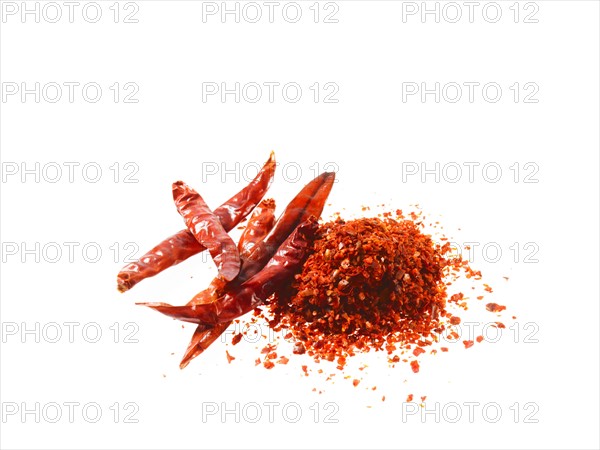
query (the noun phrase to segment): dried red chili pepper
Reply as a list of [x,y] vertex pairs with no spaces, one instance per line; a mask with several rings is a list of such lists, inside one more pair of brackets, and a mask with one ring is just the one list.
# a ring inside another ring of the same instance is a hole
[[282,243],[299,224],[305,221],[311,216],[316,218],[320,217],[327,199],[335,181],[335,172],[324,172],[307,184],[288,205],[267,236],[261,241],[255,245],[247,257],[242,257],[242,269],[237,281],[242,282],[253,276],[262,269]]
[[251,216],[245,229],[240,237],[238,244],[240,255],[248,255],[252,249],[258,242],[262,241],[275,224],[275,201],[272,199],[265,199],[256,207]]
[[[238,245],[241,255],[248,254],[250,249],[258,242],[264,238],[273,227],[275,218],[274,214],[275,206],[275,201],[271,199],[265,199],[256,207],[245,229],[240,238]],[[198,325],[193,335],[180,364],[181,369],[185,368],[189,363],[193,359],[201,354],[230,326],[231,322],[216,324],[213,328],[207,328],[202,325]],[[225,285],[216,285],[214,280],[209,289],[198,295],[188,304],[195,304],[209,303],[217,300]]]
[[[156,275],[164,270],[181,262],[196,254],[206,250],[186,228],[168,238],[156,246],[136,261],[123,267],[117,276],[118,290],[124,292],[130,289],[142,280]],[[215,215],[219,218],[225,230],[230,231],[246,217],[261,200],[267,191],[273,179],[276,165],[273,151],[269,158],[257,175],[247,186],[220,206],[214,210]]]
[[173,184],[173,198],[177,208],[187,226],[199,243],[208,249],[218,269],[219,273],[225,280],[230,281],[238,275],[241,265],[239,251],[234,241],[227,233],[219,219],[208,206],[200,194],[183,182],[179,181]]
[[183,369],[195,358],[201,354],[220,337],[224,331],[230,326],[231,322],[227,322],[218,324],[211,328],[206,329],[206,326],[200,325],[195,330],[189,345],[180,363],[180,368]]
[[[253,246],[249,254],[241,254],[242,266],[237,278],[226,285],[222,288],[231,292],[238,286],[253,276],[261,270],[288,236],[294,231],[298,224],[305,221],[311,216],[320,217],[326,201],[335,180],[335,173],[329,172],[324,172],[306,185],[288,205],[273,227],[264,238]],[[206,300],[207,290],[201,292],[187,304],[201,304],[211,302]]]
[[[335,180],[335,173],[325,172],[307,184],[288,205],[274,226],[269,217],[273,211],[265,210],[265,215],[258,213],[248,225],[249,231],[248,235],[241,238],[240,245],[245,245],[246,240],[251,238],[256,241],[250,249],[250,254],[242,253],[242,267],[241,272],[237,279],[225,286],[220,286],[220,293],[227,289],[231,293],[235,292],[235,287],[259,272],[277,248],[292,231],[296,225],[310,217],[320,217]],[[204,325],[199,325],[193,335],[180,364],[180,368],[186,367],[192,359],[204,352],[227,328],[229,324],[217,324],[214,328],[208,328]],[[218,290],[203,290],[188,302],[188,306],[210,303],[218,299]],[[272,205],[268,204],[266,208],[274,208],[274,201]]]
[[245,314],[260,305],[285,283],[289,281],[294,274],[301,266],[310,249],[317,226],[316,218],[312,216],[308,220],[297,226],[290,236],[282,243],[273,256],[261,271],[243,283],[232,292],[227,293],[215,302],[197,305],[173,306],[163,303],[148,303],[142,304],[169,316],[183,321],[211,326],[221,323],[230,321]]

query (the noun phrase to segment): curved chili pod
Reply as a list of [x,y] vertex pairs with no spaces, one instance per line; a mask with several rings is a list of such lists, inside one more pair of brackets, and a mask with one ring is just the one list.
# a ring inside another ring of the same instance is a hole
[[117,287],[120,292],[124,292],[130,289],[142,280],[153,276],[172,266],[177,264],[200,252],[206,250],[187,229],[181,231],[166,239],[143,256],[138,260],[123,267],[117,277]]
[[180,368],[183,369],[195,358],[201,354],[213,344],[225,331],[233,321],[227,321],[229,322],[220,323],[211,328],[206,329],[206,327],[199,324],[195,331],[183,357],[180,363]]
[[[242,265],[240,272],[237,278],[226,285],[226,290],[231,291],[261,270],[273,255],[277,249],[294,230],[298,224],[306,220],[311,216],[320,217],[326,201],[335,180],[335,172],[324,172],[307,184],[288,205],[275,224],[262,241],[256,243],[249,253],[241,255]],[[187,303],[188,305],[202,303],[197,297],[202,298],[205,294],[204,290]]]
[[258,243],[264,239],[264,238],[273,227],[275,222],[275,215],[274,213],[276,205],[274,199],[265,199],[256,207],[251,216],[246,227],[242,233],[239,240],[238,247],[240,255],[249,254],[250,250]]
[[[181,262],[198,253],[206,249],[198,242],[188,229],[180,231],[162,242],[149,251],[135,262],[129,264],[122,268],[117,277],[118,291],[124,292],[130,289],[142,280],[156,275],[164,270]],[[276,166],[274,154],[272,151],[270,157],[254,179],[243,189],[219,207],[214,210],[214,214],[218,217],[226,231],[230,231],[254,209],[264,196],[273,180]]]
[[231,292],[227,292],[216,302],[196,305],[174,306],[163,303],[140,303],[170,317],[188,322],[210,326],[230,321],[245,314],[258,306],[269,297],[280,287],[290,280],[301,267],[308,253],[317,228],[317,220],[314,216],[297,226],[292,233],[281,245],[263,269]]
[[324,172],[307,184],[288,205],[269,233],[262,241],[255,245],[247,257],[242,257],[242,268],[238,277],[234,282],[241,283],[258,273],[270,259],[281,244],[299,224],[305,221],[311,216],[320,217],[335,180],[335,172]]
[[[239,241],[238,246],[241,255],[248,254],[251,249],[267,235],[274,225],[275,219],[274,213],[275,209],[275,201],[272,199],[265,199],[254,210]],[[189,363],[193,359],[201,354],[229,327],[232,321],[216,324],[213,328],[206,329],[205,326],[199,325],[195,331],[192,337],[180,364],[181,369],[185,368]],[[196,295],[188,304],[201,304],[210,303],[218,299],[217,291],[221,290],[225,287],[221,280],[220,285],[215,286],[215,282],[219,283],[219,279],[214,279],[209,288]]]
[[182,181],[173,183],[173,198],[177,208],[188,228],[200,243],[208,249],[218,269],[220,275],[226,280],[230,281],[238,275],[241,265],[239,252],[235,243],[225,230],[219,219],[209,207],[199,193]]

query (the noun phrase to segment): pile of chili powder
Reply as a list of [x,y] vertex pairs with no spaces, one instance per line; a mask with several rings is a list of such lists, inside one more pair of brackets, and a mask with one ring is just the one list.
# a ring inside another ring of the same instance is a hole
[[[416,357],[436,341],[436,337],[450,324],[456,325],[460,320],[445,309],[452,302],[459,308],[468,309],[461,292],[448,297],[447,288],[462,274],[479,280],[482,274],[471,269],[466,261],[454,255],[449,243],[435,243],[431,236],[422,233],[423,224],[418,215],[413,212],[407,219],[399,209],[394,216],[385,212],[378,217],[349,220],[338,219],[320,225],[313,251],[287,290],[277,293],[269,303],[270,326],[276,330],[285,330],[295,343],[293,354],[307,354],[317,360],[336,361],[339,370],[345,366],[347,357],[359,352],[382,350],[395,355],[392,361],[399,362],[398,354],[410,349]],[[412,369],[418,372],[418,363],[413,360]]]

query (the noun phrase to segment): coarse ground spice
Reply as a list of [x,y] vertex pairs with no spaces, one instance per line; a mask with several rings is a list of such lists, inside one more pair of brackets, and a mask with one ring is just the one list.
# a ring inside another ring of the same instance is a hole
[[[438,221],[433,225],[435,238],[425,233],[425,219],[419,211],[404,215],[399,209],[393,213],[379,213],[378,217],[350,220],[336,219],[320,225],[309,256],[291,284],[271,297],[265,307],[256,309],[249,322],[255,326],[235,335],[234,344],[266,320],[271,329],[269,343],[255,362],[269,369],[274,367],[274,362],[285,364],[299,354],[303,376],[307,376],[314,371],[306,365],[306,358],[312,358],[315,362],[330,361],[338,369],[343,371],[343,378],[358,388],[359,380],[353,375],[344,375],[349,358],[357,354],[378,351],[386,352],[390,368],[402,361],[417,375],[421,368],[418,359],[423,354],[447,353],[450,349],[443,341],[457,344],[466,349],[484,340],[482,336],[468,338],[463,334],[460,314],[473,306],[483,309],[483,305],[469,301],[483,299],[485,294],[475,291],[473,297],[465,296],[465,281],[470,281],[470,289],[492,293],[492,288],[482,282],[481,272],[475,270],[451,247],[450,242],[438,229]],[[491,302],[484,307],[489,312],[499,313],[506,307]],[[326,375],[326,381],[335,382],[335,373],[318,368],[317,373]],[[491,322],[498,328],[506,328],[502,322]],[[277,348],[280,360],[272,358]],[[462,283],[461,291],[454,284]],[[364,365],[357,369],[361,371],[368,366]]]
[[[481,279],[481,274],[471,269],[462,258],[453,256],[449,242],[438,244],[421,231],[422,225],[415,213],[406,219],[400,210],[394,216],[385,212],[382,217],[357,219],[346,221],[340,218],[323,224],[319,228],[312,252],[292,284],[285,292],[278,292],[268,306],[273,317],[269,324],[272,328],[288,330],[295,341],[294,353],[306,353],[317,361],[324,360],[337,362],[339,369],[345,366],[347,357],[359,352],[382,350],[392,354],[398,351],[413,349],[414,357],[424,352],[449,324],[458,325],[461,319],[447,312],[446,307],[450,302],[465,310],[467,306],[462,293],[448,296],[447,287],[462,273],[468,278]],[[418,372],[419,366],[416,360],[411,366],[414,372]]]

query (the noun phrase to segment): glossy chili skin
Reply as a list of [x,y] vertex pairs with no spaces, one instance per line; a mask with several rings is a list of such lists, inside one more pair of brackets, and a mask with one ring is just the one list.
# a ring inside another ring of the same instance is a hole
[[[274,218],[275,202],[271,199],[265,199],[256,208],[246,227],[245,231],[240,238],[238,248],[252,248],[259,242],[263,240],[273,227],[274,223]],[[234,283],[228,283],[219,276],[213,279],[208,288],[195,295],[188,303],[188,305],[209,303],[216,300],[223,293],[225,289],[231,289]],[[241,250],[239,255],[246,256],[249,254],[249,250]]]
[[254,210],[239,240],[238,247],[240,255],[247,255],[258,243],[262,241],[271,230],[275,223],[275,201],[272,199],[265,199]]
[[[267,263],[279,247],[301,222],[305,221],[311,216],[320,217],[326,201],[335,181],[335,172],[324,172],[306,185],[291,201],[267,235],[253,246],[248,254],[241,254],[242,265],[239,275],[225,286],[225,290],[231,291],[248,279],[258,273]],[[202,291],[190,300],[188,304],[204,303],[205,291]]]
[[[204,251],[205,247],[201,245],[188,229],[180,231],[162,242],[149,251],[135,262],[129,264],[122,268],[117,277],[118,291],[124,292],[130,289],[142,280],[154,276],[168,268],[177,264],[200,252]],[[270,157],[254,179],[243,189],[223,204],[214,210],[214,214],[218,217],[224,229],[228,232],[241,222],[255,207],[263,198],[273,180],[276,166],[274,155],[272,152]]]
[[180,363],[180,368],[183,369],[195,358],[201,354],[207,349],[222,335],[232,322],[226,322],[217,324],[210,328],[208,328],[204,325],[198,325],[195,331],[183,357]]
[[261,304],[279,288],[291,280],[293,276],[300,268],[308,254],[317,228],[317,219],[312,217],[299,225],[280,246],[262,270],[230,292],[227,292],[215,302],[205,304],[178,306],[173,306],[162,303],[148,303],[144,305],[174,318],[188,322],[210,326],[231,321],[247,313]]
[[219,219],[208,206],[200,194],[182,181],[173,183],[173,198],[178,211],[183,218],[187,227],[201,244],[208,249],[214,262],[218,269],[219,273],[225,280],[230,281],[238,275],[241,265],[239,253],[237,246],[224,228]]
[[[178,316],[177,308],[182,309],[188,308],[188,313],[197,307],[206,312],[215,307],[220,302],[230,310],[242,308],[243,311],[258,300],[257,293],[252,294],[244,282],[258,274],[274,255],[277,250],[301,222],[307,220],[310,216],[319,217],[335,180],[335,173],[323,173],[306,185],[290,203],[282,214],[272,230],[262,230],[265,235],[264,239],[256,238],[257,243],[251,248],[249,253],[242,252],[242,269],[237,278],[227,284],[218,278],[212,282],[210,287],[196,295],[185,307],[173,307],[169,305],[156,303],[147,305],[168,315]],[[201,323],[193,319],[191,321],[199,324],[193,336],[180,365],[181,369],[212,344],[230,323],[230,319],[215,323],[213,318],[211,323]],[[275,269],[271,266],[262,276],[267,278],[255,278],[267,287],[270,283],[263,283],[265,279],[278,280],[277,276],[271,273]],[[239,305],[236,299],[239,294]]]
[[[248,254],[251,248],[263,239],[273,227],[275,220],[275,201],[271,199],[265,199],[254,210],[239,241],[238,246],[241,255]],[[229,326],[233,322],[229,321],[228,322],[220,323],[211,328],[206,329],[205,325],[198,325],[192,337],[180,364],[180,369],[186,367],[190,361],[204,352]],[[218,292],[223,290],[225,283],[219,281],[219,279],[214,279],[209,288],[196,296],[189,304],[194,302],[197,304],[209,303],[218,299]]]
[[327,199],[335,181],[335,172],[324,172],[306,185],[288,205],[267,236],[260,242],[255,245],[248,256],[242,256],[242,268],[239,275],[233,282],[242,283],[257,274],[265,265],[284,241],[294,230],[300,224],[312,216],[317,218],[321,215]]

